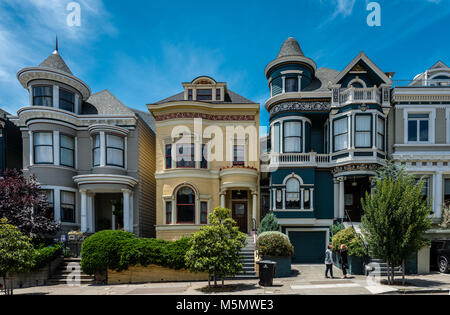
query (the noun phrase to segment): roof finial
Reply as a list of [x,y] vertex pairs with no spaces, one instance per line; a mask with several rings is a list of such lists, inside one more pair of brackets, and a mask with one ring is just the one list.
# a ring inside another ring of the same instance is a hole
[[58,44],[58,37],[56,34],[56,46],[55,50],[57,53],[59,49]]

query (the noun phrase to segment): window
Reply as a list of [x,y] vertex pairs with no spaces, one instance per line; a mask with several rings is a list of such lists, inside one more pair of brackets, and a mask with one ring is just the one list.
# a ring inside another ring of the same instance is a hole
[[166,201],[166,224],[172,224],[172,202],[168,201],[167,203]]
[[107,135],[106,140],[107,140],[106,149],[106,164],[110,166],[113,166],[124,167],[124,139],[121,137],[113,135]]
[[221,89],[216,89],[216,100],[219,101],[221,100]]
[[165,150],[165,157],[166,169],[171,169],[172,167],[172,145],[166,145]]
[[311,191],[308,189],[307,189],[303,191],[304,197],[304,203],[303,208],[307,210],[311,209]]
[[408,114],[408,142],[429,142],[429,114]]
[[36,106],[43,106],[52,107],[53,105],[53,87],[51,86],[39,86],[33,88],[33,105]]
[[430,178],[426,176],[422,176],[424,177],[417,177],[416,180],[416,184],[419,183],[422,179],[423,183],[422,190],[422,195],[423,199],[428,200],[430,191]]
[[275,195],[275,199],[276,209],[282,209],[283,207],[283,200],[282,191],[281,189],[277,189]]
[[68,91],[61,89],[59,91],[59,107],[60,109],[72,112],[76,111],[75,110],[75,95],[72,93]]
[[333,126],[334,130],[334,152],[344,150],[348,148],[348,117],[344,117],[334,120]]
[[70,167],[74,168],[75,154],[75,139],[72,137],[64,135],[60,135],[60,164],[64,166]]
[[195,149],[194,144],[178,144],[177,147],[177,168],[195,168]]
[[273,140],[274,148],[274,152],[276,153],[280,153],[281,149],[280,135],[280,123],[276,123],[274,126],[273,136],[274,142]]
[[43,190],[44,193],[46,197],[48,213],[48,217],[53,220],[54,218],[54,191],[52,190]]
[[284,139],[284,148],[283,153],[302,153],[302,123],[299,121],[293,121],[291,122],[285,122],[284,125],[283,135]]
[[372,148],[372,115],[355,115],[355,148]]
[[98,134],[93,137],[94,142],[93,149],[93,161],[94,167],[97,167],[101,165],[100,158],[101,154],[100,149],[101,151],[100,138],[100,134]]
[[203,224],[207,224],[208,210],[208,202],[201,202],[201,212],[200,214],[201,218],[200,223]]
[[287,181],[286,186],[286,208],[289,209],[300,209],[300,183],[297,179],[293,178],[292,178]]
[[193,90],[192,89],[188,89],[188,100],[192,101],[193,99]]
[[444,202],[445,204],[450,203],[450,179],[445,179],[444,196]]
[[61,191],[61,220],[62,222],[75,223],[75,193],[71,192]]
[[377,144],[377,148],[382,151],[386,150],[385,149],[385,121],[382,117],[378,116],[377,117],[377,141],[376,139]]
[[49,132],[38,132],[33,134],[34,158],[34,164],[53,164],[54,159],[53,152],[53,133]]
[[286,86],[285,88],[285,92],[297,92],[299,91],[298,78],[286,78],[285,82]]
[[233,161],[233,165],[236,166],[244,166],[245,164],[245,146],[243,145],[234,145]]
[[207,149],[207,145],[203,144],[202,147],[202,160],[200,166],[203,169],[207,169],[208,167],[208,162],[207,158],[208,154]]
[[186,224],[195,224],[195,193],[191,188],[187,187],[183,187],[178,191],[177,196],[177,223]]
[[197,100],[202,101],[211,101],[212,99],[212,89],[198,89],[197,92]]

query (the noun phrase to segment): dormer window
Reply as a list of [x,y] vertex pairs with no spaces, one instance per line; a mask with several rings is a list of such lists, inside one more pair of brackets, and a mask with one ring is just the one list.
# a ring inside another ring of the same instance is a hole
[[193,100],[193,90],[192,89],[188,89],[188,100],[191,101]]
[[212,99],[212,89],[198,89],[197,92],[197,100],[202,101],[211,101]]
[[38,86],[33,88],[33,105],[36,106],[40,106],[53,107],[53,87],[51,86]]
[[298,78],[286,78],[285,84],[286,84],[285,92],[297,92],[299,91],[298,84]]
[[61,89],[59,91],[59,105],[60,109],[72,112],[74,112],[75,108],[75,95],[67,90]]
[[221,100],[221,90],[220,89],[216,89],[216,100],[219,101]]

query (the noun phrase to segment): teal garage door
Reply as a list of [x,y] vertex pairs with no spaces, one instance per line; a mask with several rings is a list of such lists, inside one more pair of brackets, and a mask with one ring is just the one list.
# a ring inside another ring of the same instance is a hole
[[309,232],[290,231],[289,234],[290,240],[294,247],[293,263],[316,264],[323,264],[325,259],[326,241],[326,232],[322,231],[307,231]]

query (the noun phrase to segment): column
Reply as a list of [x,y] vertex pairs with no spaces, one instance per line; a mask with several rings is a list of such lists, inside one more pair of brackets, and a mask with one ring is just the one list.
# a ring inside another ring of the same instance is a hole
[[28,131],[29,137],[29,159],[30,157],[29,165],[32,166],[34,165],[34,146],[33,142],[34,142],[33,136],[33,132],[32,131]]
[[226,203],[225,194],[227,192],[221,192],[220,197],[220,203],[222,208],[225,208],[226,207]]
[[298,78],[298,90],[299,94],[301,91],[302,85],[301,87],[302,81],[301,83],[302,76],[299,75]]
[[282,78],[282,93],[285,93],[286,89],[285,88],[285,84],[286,78],[284,75]]
[[336,179],[334,179],[334,219],[338,219],[339,215],[339,189],[340,189],[339,185],[339,181]]
[[128,169],[128,138],[126,135],[124,138],[124,168],[127,169]]
[[124,226],[124,230],[126,231],[130,231],[130,192],[131,194],[130,190],[126,189],[124,189],[123,191],[122,189],[123,195],[123,210]]
[[130,232],[134,233],[134,195],[132,191],[130,194],[130,205],[129,218]]
[[303,188],[301,188],[300,191],[300,206],[301,210],[304,210],[304,193],[305,189]]
[[311,188],[310,191],[310,210],[314,210],[314,188]]
[[435,175],[435,182],[434,197],[435,203],[434,212],[434,216],[436,219],[440,219],[442,215],[443,195],[443,180],[442,171],[437,171]]
[[283,210],[286,210],[286,188],[284,188],[282,189],[283,203]]
[[89,233],[94,233],[93,222],[93,203],[95,194],[89,193],[87,195],[87,229]]
[[275,211],[276,209],[276,190],[274,187],[272,190],[272,195],[271,193],[272,197],[272,211]]
[[339,219],[344,219],[345,217],[345,185],[344,178],[339,178]]
[[34,105],[33,102],[33,90],[31,86],[28,87],[29,95],[29,106],[33,106]]
[[60,189],[55,189],[54,192],[54,221],[56,222],[60,222],[61,220],[61,209],[60,196],[61,194]]
[[60,132],[58,131],[54,131],[53,134],[53,147],[54,161],[54,165],[60,165]]
[[85,190],[80,190],[81,196],[81,232],[84,233],[88,232],[87,221],[87,191]]
[[252,194],[253,198],[252,203],[252,228],[258,229],[257,228],[258,223],[257,218],[257,212],[258,200],[258,196],[257,192],[253,192]]
[[106,165],[106,137],[105,132],[100,132],[100,167],[105,167]]
[[75,160],[74,163],[75,169],[78,169],[78,137],[76,137],[74,138],[75,152],[75,157],[74,155]]
[[75,94],[75,106],[74,111],[75,109],[75,114],[80,114],[81,110],[80,112],[80,99],[78,94]]
[[53,107],[55,108],[59,108],[59,86],[55,85],[53,87]]

